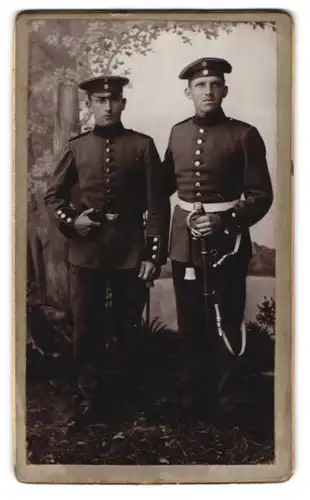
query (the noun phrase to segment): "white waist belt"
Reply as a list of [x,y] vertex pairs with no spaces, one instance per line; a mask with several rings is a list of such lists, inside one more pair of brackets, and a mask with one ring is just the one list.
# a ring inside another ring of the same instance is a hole
[[[233,208],[239,200],[238,198],[237,200],[215,203],[203,203],[202,205],[207,213],[210,212],[219,212],[229,210]],[[195,204],[196,206],[196,202],[194,203],[188,202],[178,198],[177,200],[177,204],[184,210],[190,212],[194,211],[196,209]]]

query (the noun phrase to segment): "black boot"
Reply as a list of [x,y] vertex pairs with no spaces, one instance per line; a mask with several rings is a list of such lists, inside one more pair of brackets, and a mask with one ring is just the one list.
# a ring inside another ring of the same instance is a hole
[[79,430],[97,421],[99,415],[98,392],[99,385],[93,369],[88,367],[88,369],[82,371],[75,376],[73,387],[73,409],[71,417],[68,422],[68,429],[75,430]]

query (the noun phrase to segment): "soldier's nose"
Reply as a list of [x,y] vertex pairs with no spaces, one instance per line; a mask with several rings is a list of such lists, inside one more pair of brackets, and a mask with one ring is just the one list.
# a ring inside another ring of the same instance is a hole
[[111,102],[107,101],[106,101],[104,106],[104,110],[107,112],[111,112],[112,108]]

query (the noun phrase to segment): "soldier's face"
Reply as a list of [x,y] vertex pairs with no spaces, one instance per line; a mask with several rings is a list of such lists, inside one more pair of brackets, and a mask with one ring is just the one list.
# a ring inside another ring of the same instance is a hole
[[92,110],[94,115],[95,121],[97,125],[102,126],[110,125],[120,122],[121,116],[126,104],[126,100],[120,96],[111,96],[109,97],[97,95],[92,95],[90,102]]
[[226,97],[228,90],[222,79],[216,76],[203,76],[192,80],[189,84],[185,91],[188,98],[192,100],[194,105],[195,111],[198,116],[203,116],[210,112],[215,110],[220,107],[224,98]]

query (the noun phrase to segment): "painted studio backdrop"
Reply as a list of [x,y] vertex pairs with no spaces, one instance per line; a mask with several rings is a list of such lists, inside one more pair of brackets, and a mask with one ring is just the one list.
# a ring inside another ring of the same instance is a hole
[[[226,58],[232,65],[233,71],[227,78],[229,93],[223,104],[226,115],[252,124],[259,130],[266,144],[268,163],[276,197],[276,38],[275,27],[269,23],[184,22],[174,23],[163,21],[121,22],[104,22],[76,20],[33,21],[29,26],[29,66],[28,191],[28,303],[41,304],[51,321],[64,318],[69,310],[67,286],[67,242],[48,219],[42,200],[46,184],[68,138],[92,126],[92,117],[85,105],[85,96],[78,91],[76,83],[87,76],[105,73],[127,75],[132,82],[125,90],[127,104],[123,117],[124,125],[152,136],[163,158],[171,126],[193,114],[192,104],[184,95],[184,82],[177,78],[182,68],[195,59],[205,56]],[[246,320],[249,329],[268,334],[269,338],[274,339],[275,247],[275,203],[264,220],[252,228],[253,244],[253,255],[248,282]],[[151,317],[171,330],[176,330],[176,315],[169,262],[163,269],[162,275],[151,292]]]

